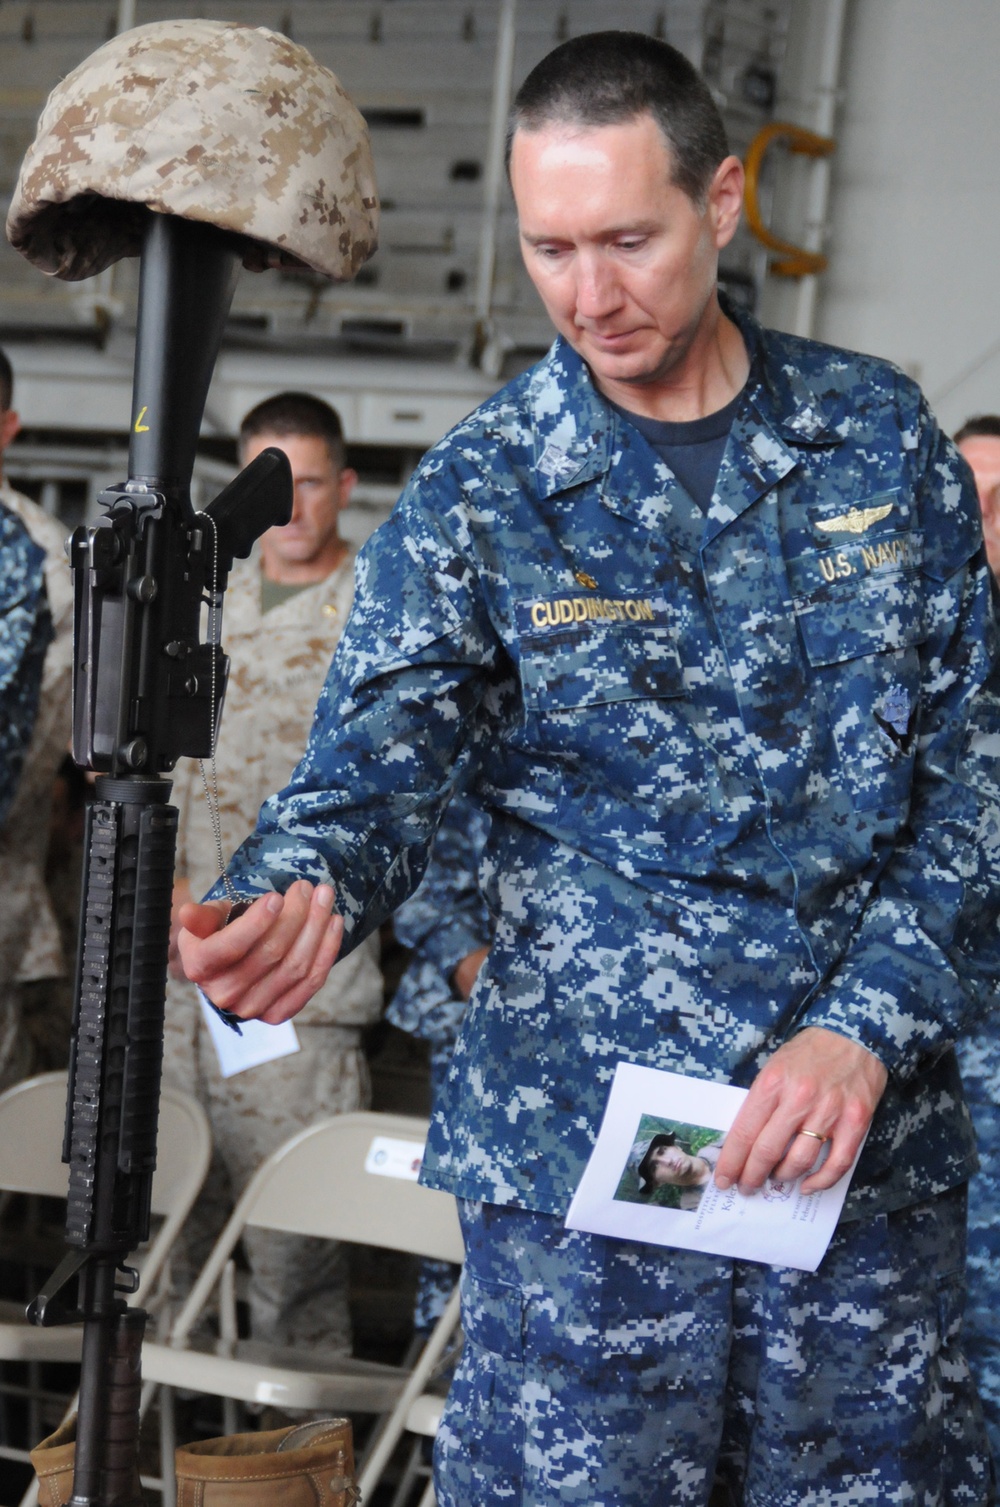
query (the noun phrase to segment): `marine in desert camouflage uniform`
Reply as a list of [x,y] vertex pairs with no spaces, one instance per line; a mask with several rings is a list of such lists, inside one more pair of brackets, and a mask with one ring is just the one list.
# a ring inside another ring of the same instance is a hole
[[[976,501],[967,473],[912,382],[887,363],[765,330],[718,298],[718,253],[736,231],[744,182],[707,89],[674,50],[635,34],[601,33],[568,41],[530,74],[517,99],[510,166],[526,263],[560,335],[550,352],[434,447],[359,562],[357,598],[302,762],[229,868],[235,887],[263,897],[226,928],[226,901],[187,910],[179,948],[217,1005],[276,1020],[293,1014],[340,939],[360,940],[416,886],[460,758],[492,821],[482,873],[497,931],[464,1022],[422,1176],[463,1200],[465,1349],[437,1439],[437,1498],[447,1507],[499,1501],[543,1507],[704,1507],[715,1488],[746,1507],[986,1504],[994,1495],[983,1423],[960,1344],[966,1185],[976,1153],[951,1043],[996,1002],[1000,968],[1000,643]],[[562,1226],[621,1060],[749,1087],[716,1166],[720,1189],[808,1171],[820,1136],[831,1146],[807,1193],[838,1181],[869,1131],[832,1246],[816,1274],[583,1235]],[[687,449],[712,459],[714,463],[679,480]]]
[[[64,1064],[68,1057],[70,1018],[64,980],[66,965],[58,923],[44,878],[54,782],[70,738],[73,608],[72,584],[64,545],[67,529],[4,479],[0,468],[0,502],[23,523],[32,541],[44,551],[44,581],[54,634],[45,654],[42,682],[32,735],[14,800],[0,833],[0,1074],[1,1089],[37,1070]],[[13,405],[13,376],[7,356],[0,350],[0,458],[21,427]]]
[[[228,855],[253,825],[260,805],[273,789],[284,784],[301,756],[319,692],[351,607],[355,554],[339,536],[336,522],[357,477],[345,467],[339,421],[328,405],[306,394],[283,394],[257,407],[243,423],[241,457],[247,463],[269,444],[284,449],[292,465],[296,499],[291,523],[264,536],[256,554],[233,570],[226,596],[224,633],[231,669],[215,763],[222,848]],[[382,1012],[382,986],[376,937],[336,966],[296,1023],[300,1051],[224,1080],[192,986],[174,978],[168,988],[165,1031],[165,1075],[183,1089],[194,1084],[210,1115],[218,1162],[198,1205],[203,1238],[217,1233],[232,1203],[263,1158],[290,1136],[326,1115],[366,1107],[370,1091],[360,1032]],[[328,1245],[256,1230],[243,1238],[253,1268],[249,1295],[254,1336],[290,1344],[351,1348],[342,1263]],[[179,808],[177,903],[207,891],[219,872],[213,821],[198,764],[184,760],[177,772],[173,798]]]

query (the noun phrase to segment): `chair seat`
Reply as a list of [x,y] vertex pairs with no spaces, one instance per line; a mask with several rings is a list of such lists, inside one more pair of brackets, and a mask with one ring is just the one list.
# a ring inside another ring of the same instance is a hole
[[28,1324],[25,1318],[24,1305],[5,1300],[0,1302],[0,1360],[79,1363],[82,1343],[82,1325],[71,1325],[43,1328]]
[[177,1349],[161,1343],[144,1343],[142,1354],[142,1379],[177,1389],[188,1389],[281,1408],[300,1408],[382,1413],[391,1409],[401,1395],[407,1376],[394,1366],[337,1356],[337,1373],[309,1369],[309,1357],[290,1350],[280,1350],[252,1341],[242,1341],[213,1350]]
[[445,1397],[430,1393],[424,1393],[411,1404],[406,1416],[405,1427],[407,1431],[434,1438],[438,1430],[445,1405]]

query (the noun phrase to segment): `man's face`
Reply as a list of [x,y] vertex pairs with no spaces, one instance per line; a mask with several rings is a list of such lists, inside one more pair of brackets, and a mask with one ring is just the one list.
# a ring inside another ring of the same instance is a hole
[[984,537],[989,562],[995,573],[1000,573],[1000,437],[982,435],[965,438],[958,448],[973,471],[982,514]]
[[706,1180],[707,1167],[703,1160],[686,1152],[679,1145],[659,1145],[647,1157],[648,1178],[656,1186],[667,1185],[681,1187],[695,1186]]
[[627,405],[628,386],[656,383],[669,375],[684,359],[714,298],[718,253],[736,231],[742,190],[742,171],[736,158],[727,158],[716,173],[702,209],[672,182],[671,150],[655,120],[648,113],[624,123],[600,127],[546,126],[535,132],[517,131],[512,147],[511,174],[525,264],[554,325],[586,361],[600,387]]
[[317,436],[261,434],[250,438],[243,449],[243,463],[248,464],[266,448],[275,447],[286,453],[291,466],[294,489],[293,516],[287,525],[273,528],[262,535],[262,548],[270,575],[269,561],[294,570],[326,564],[342,552],[338,529],[339,514],[347,502],[356,478],[355,472],[335,466],[325,439]]

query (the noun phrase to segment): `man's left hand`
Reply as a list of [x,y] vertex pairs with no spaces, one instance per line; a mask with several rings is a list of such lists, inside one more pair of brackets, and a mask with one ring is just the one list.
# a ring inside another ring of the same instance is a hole
[[822,1027],[809,1027],[798,1033],[775,1052],[758,1075],[724,1143],[715,1171],[715,1184],[724,1189],[736,1181],[744,1194],[758,1190],[769,1176],[791,1181],[812,1168],[820,1148],[819,1137],[830,1141],[829,1153],[822,1167],[802,1184],[806,1195],[833,1186],[851,1166],[885,1088],[888,1072],[876,1056],[848,1038]]

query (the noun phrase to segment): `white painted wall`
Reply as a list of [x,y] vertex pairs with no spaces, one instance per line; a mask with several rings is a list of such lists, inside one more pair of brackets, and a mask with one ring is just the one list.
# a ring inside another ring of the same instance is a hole
[[852,0],[847,16],[842,75],[847,95],[840,116],[831,205],[830,270],[821,278],[814,334],[834,343],[879,354],[898,362],[920,381],[945,428],[952,432],[970,413],[1000,412],[1000,0]]

